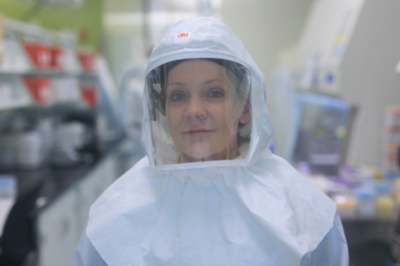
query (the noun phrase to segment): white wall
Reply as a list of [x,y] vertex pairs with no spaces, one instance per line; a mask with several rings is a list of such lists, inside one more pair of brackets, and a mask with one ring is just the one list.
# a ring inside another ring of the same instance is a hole
[[222,8],[222,17],[224,21],[237,35],[242,41],[253,58],[258,65],[265,76],[269,75],[276,62],[277,55],[284,49],[297,44],[313,0],[224,0]]
[[224,0],[221,11],[222,18],[227,25],[231,28],[242,41],[247,49],[263,73],[266,79],[267,89],[267,104],[271,114],[275,129],[274,139],[278,141],[276,149],[277,154],[283,155],[285,144],[281,142],[287,138],[279,137],[285,130],[281,120],[285,120],[289,114],[277,114],[275,108],[277,102],[283,101],[276,98],[271,88],[271,74],[277,64],[279,54],[284,50],[296,47],[303,30],[309,11],[314,0]]

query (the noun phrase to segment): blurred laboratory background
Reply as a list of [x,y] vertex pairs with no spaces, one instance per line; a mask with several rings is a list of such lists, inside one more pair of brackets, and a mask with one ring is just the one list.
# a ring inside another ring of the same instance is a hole
[[71,265],[75,247],[87,222],[90,206],[107,187],[145,155],[141,140],[142,97],[147,60],[154,46],[169,26],[182,19],[200,16],[212,16],[223,20],[240,38],[266,78],[267,104],[275,129],[268,148],[276,154],[285,158],[307,178],[335,202],[342,220],[350,252],[350,265],[400,265],[400,156],[400,1],[395,0],[62,0],[0,0],[0,265],[49,266]]

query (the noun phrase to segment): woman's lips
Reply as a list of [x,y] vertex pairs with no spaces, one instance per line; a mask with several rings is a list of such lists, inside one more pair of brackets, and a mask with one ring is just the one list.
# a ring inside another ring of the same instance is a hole
[[183,133],[185,135],[186,135],[190,137],[200,137],[205,136],[214,132],[214,130],[197,129],[195,130],[189,130]]

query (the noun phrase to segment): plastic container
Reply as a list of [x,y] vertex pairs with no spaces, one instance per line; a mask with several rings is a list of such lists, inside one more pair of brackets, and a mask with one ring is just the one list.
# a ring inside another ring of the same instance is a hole
[[15,198],[17,194],[17,180],[14,176],[6,175],[0,175],[0,198]]
[[77,57],[80,63],[83,70],[87,72],[94,72],[96,69],[96,55],[94,52],[88,51],[80,51],[77,53]]
[[23,42],[23,46],[28,55],[31,60],[32,63],[36,68],[41,69],[46,69],[50,67],[51,57],[50,50],[49,46],[46,45],[42,43],[34,42],[25,42],[27,41]]
[[395,218],[395,203],[394,199],[391,194],[392,190],[392,184],[388,182],[378,182],[373,185],[377,194],[376,203],[376,207],[377,217],[381,219],[388,219]]
[[75,78],[71,77],[57,77],[51,79],[52,101],[55,102],[64,102],[75,101],[73,102],[79,101],[80,97],[79,90],[79,84],[78,82]]
[[50,82],[48,78],[44,77],[25,77],[24,80],[25,84],[27,87],[36,103],[42,104],[46,104],[51,102],[51,91]]
[[389,195],[381,195],[377,197],[376,203],[377,213],[377,217],[383,219],[390,219],[395,218],[395,203],[393,198]]
[[355,195],[358,203],[357,210],[357,212],[358,216],[362,217],[371,218],[375,217],[376,213],[376,194],[373,190],[369,189],[359,189],[355,191]]
[[98,90],[96,85],[88,84],[83,84],[85,85],[81,85],[81,97],[83,102],[90,107],[94,107],[97,105],[98,101]]
[[49,48],[50,54],[50,64],[51,68],[58,70],[64,70],[65,66],[65,55],[64,51],[61,47],[55,46],[53,46]]
[[330,190],[331,185],[331,181],[329,179],[322,175],[308,175],[310,176],[306,176],[308,180],[325,194],[328,194]]
[[333,199],[336,204],[338,213],[341,218],[348,219],[355,218],[356,216],[357,205],[357,201],[352,195],[345,193],[347,194],[338,194],[334,196],[333,195]]

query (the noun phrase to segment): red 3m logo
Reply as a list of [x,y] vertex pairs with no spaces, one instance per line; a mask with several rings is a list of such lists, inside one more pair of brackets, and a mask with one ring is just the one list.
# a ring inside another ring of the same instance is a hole
[[187,37],[188,37],[189,33],[179,33],[177,36],[178,38]]

